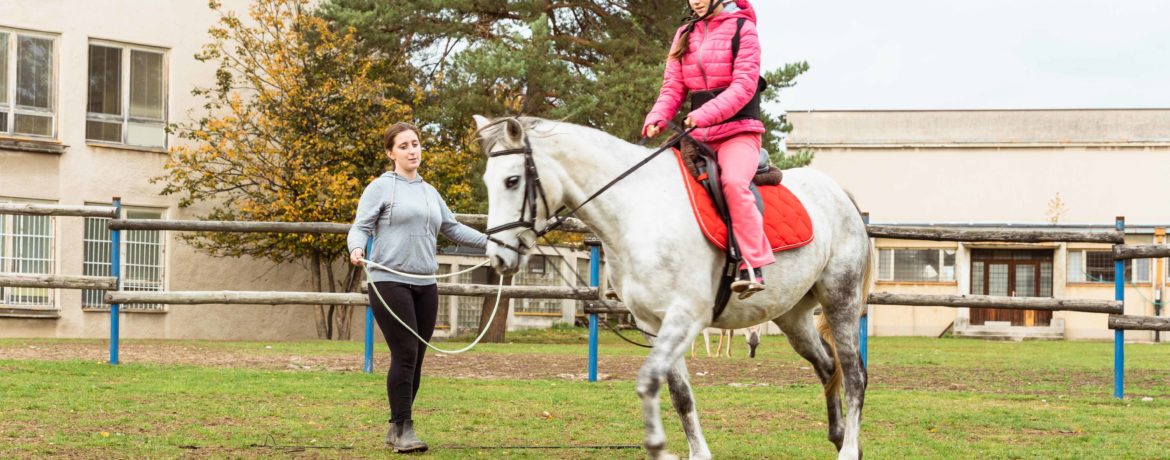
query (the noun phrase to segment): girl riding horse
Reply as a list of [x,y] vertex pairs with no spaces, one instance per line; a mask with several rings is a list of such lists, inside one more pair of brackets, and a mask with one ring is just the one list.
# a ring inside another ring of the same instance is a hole
[[760,47],[756,29],[756,14],[747,0],[688,0],[694,16],[675,35],[657,102],[645,119],[642,134],[648,138],[657,135],[665,123],[673,118],[687,95],[691,97],[691,110],[684,121],[687,127],[697,127],[692,136],[708,144],[717,154],[723,191],[732,221],[732,233],[744,260],[737,278],[730,287],[744,299],[765,288],[762,267],[776,262],[763,229],[763,220],[749,186],[757,168],[764,129],[759,113]]

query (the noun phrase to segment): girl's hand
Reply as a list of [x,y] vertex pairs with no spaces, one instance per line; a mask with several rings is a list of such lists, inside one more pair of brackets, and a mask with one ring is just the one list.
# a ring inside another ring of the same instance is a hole
[[656,123],[646,127],[646,131],[645,133],[646,137],[650,138],[654,137],[661,132],[661,128]]
[[350,254],[350,261],[352,265],[357,266],[363,266],[364,250],[361,248],[355,248]]
[[692,128],[696,126],[696,124],[693,118],[688,116],[685,120],[684,124],[686,128]]

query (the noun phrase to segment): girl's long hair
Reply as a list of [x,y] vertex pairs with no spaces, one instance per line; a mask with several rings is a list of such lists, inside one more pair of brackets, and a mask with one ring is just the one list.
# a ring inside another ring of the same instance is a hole
[[709,17],[714,9],[719,5],[723,3],[723,0],[709,0],[707,12],[701,17],[695,15],[692,10],[691,16],[688,19],[685,27],[679,36],[675,46],[671,51],[668,58],[671,59],[681,60],[689,50],[689,36],[693,31],[697,23]]

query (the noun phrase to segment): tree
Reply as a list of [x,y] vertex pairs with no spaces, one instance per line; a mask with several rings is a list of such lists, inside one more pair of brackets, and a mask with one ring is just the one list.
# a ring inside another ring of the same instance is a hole
[[[163,194],[179,194],[182,208],[204,201],[212,210],[199,218],[217,220],[350,222],[364,186],[385,170],[387,163],[381,148],[381,134],[387,125],[410,116],[409,108],[392,96],[403,91],[376,74],[378,61],[360,48],[354,29],[332,29],[325,20],[310,13],[311,0],[254,0],[245,19],[212,1],[209,6],[220,15],[218,23],[209,30],[211,40],[195,58],[217,64],[214,85],[192,91],[204,100],[202,116],[171,128],[189,142],[172,147],[165,174],[154,179],[165,183]],[[357,269],[349,268],[343,277],[335,274],[336,267],[347,267],[344,235],[203,233],[184,237],[194,247],[216,256],[265,258],[277,263],[300,261],[308,265],[317,291],[352,291],[359,278]],[[348,339],[351,331],[349,306],[317,306],[317,331],[321,338]]]
[[[321,12],[338,26],[358,29],[363,44],[383,58],[381,75],[396,81],[409,81],[421,97],[414,99],[416,122],[436,132],[435,143],[455,152],[467,147],[466,133],[473,127],[469,114],[522,114],[570,121],[601,129],[632,141],[638,139],[643,119],[656,98],[670,41],[678,27],[689,12],[684,2],[673,0],[443,0],[405,0],[390,2],[375,0],[331,0],[323,5]],[[790,131],[782,117],[765,113],[765,124],[770,130],[763,143],[782,165],[793,166],[810,161],[812,155],[785,157],[780,154],[780,132]],[[792,86],[797,76],[809,68],[803,61],[766,73],[772,85],[763,100],[776,101],[781,89]],[[452,207],[462,212],[485,212],[485,190],[478,184],[468,208]],[[471,173],[478,178],[486,160],[481,155],[476,157]]]

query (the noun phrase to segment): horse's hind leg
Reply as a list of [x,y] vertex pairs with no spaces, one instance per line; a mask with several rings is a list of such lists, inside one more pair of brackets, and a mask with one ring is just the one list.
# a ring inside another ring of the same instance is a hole
[[843,443],[839,451],[839,459],[857,459],[861,457],[860,439],[860,425],[867,375],[860,359],[859,340],[860,322],[859,317],[863,307],[862,298],[864,294],[862,290],[863,277],[857,275],[846,270],[844,274],[828,274],[814,289],[818,301],[822,304],[825,316],[831,329],[832,345],[836,350],[838,367],[840,365],[845,391],[845,422]]
[[687,368],[684,360],[680,359],[667,375],[667,380],[672,403],[680,418],[682,427],[687,437],[690,450],[690,459],[711,459],[709,448],[701,430],[693,395],[689,382]]
[[811,295],[806,295],[789,313],[772,321],[778,325],[795,351],[812,364],[825,389],[825,395],[828,417],[828,438],[840,451],[844,435],[844,427],[842,420],[840,393],[834,388],[836,384],[832,382],[836,368],[829,346],[817,331],[813,314],[813,310],[818,304]]
[[642,401],[644,428],[644,444],[651,459],[674,458],[665,451],[665,434],[661,418],[659,400],[659,391],[664,380],[682,358],[689,342],[694,340],[705,325],[694,313],[678,307],[671,307],[667,312],[660,327],[652,349],[638,375],[636,383],[636,391]]

